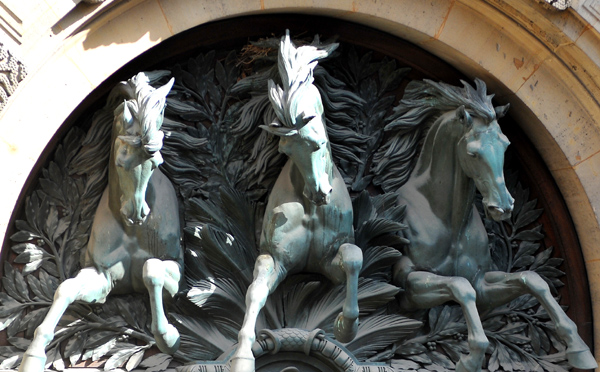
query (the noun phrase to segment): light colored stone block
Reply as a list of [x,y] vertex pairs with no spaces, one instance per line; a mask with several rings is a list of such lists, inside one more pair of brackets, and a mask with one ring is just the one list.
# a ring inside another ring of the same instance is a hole
[[536,149],[547,165],[550,171],[566,169],[571,169],[571,165],[567,158],[537,115],[515,95],[498,98],[505,102],[510,102],[511,106],[508,114],[515,120]]
[[[559,187],[571,214],[580,242],[585,261],[600,260],[600,228],[598,227],[597,216],[598,212],[593,209],[592,205],[598,203],[598,199],[592,201],[586,193],[587,189],[594,184],[598,184],[597,180],[591,180],[587,177],[582,179],[580,177],[586,170],[563,169],[561,170],[555,170],[551,172]],[[600,292],[600,281],[598,284]],[[598,191],[594,192],[597,196]]]
[[118,69],[135,57],[172,35],[158,1],[146,1],[99,25],[94,25],[89,31],[83,32],[71,40],[64,50],[65,54],[69,56],[95,87]]
[[[593,155],[577,164],[574,168],[583,186],[585,193],[589,199],[594,213],[596,216],[597,223],[600,223],[600,143],[597,146],[597,152]],[[600,239],[597,245],[599,253],[600,255]]]
[[[577,99],[589,94],[571,74],[564,70],[562,63],[553,59],[547,59],[518,91],[517,95],[539,119],[564,153],[571,166],[589,157],[598,151],[596,144],[600,143],[600,129],[597,123],[600,118],[598,107],[592,100],[586,101]],[[565,72],[560,76],[555,76],[561,70]],[[551,169],[556,167],[550,165]]]
[[454,1],[443,0],[425,1],[412,1],[408,0],[385,2],[370,0],[372,1],[359,2],[355,1],[356,7],[353,11],[357,14],[365,13],[377,17],[374,19],[366,19],[367,23],[371,26],[387,31],[397,36],[405,38],[410,41],[419,45],[435,38],[443,27],[449,13],[453,6]]
[[599,38],[599,32],[591,28],[587,28],[580,36],[577,40],[575,44],[578,48],[584,52],[587,57],[592,61],[595,66],[600,66],[600,48],[598,40]]
[[60,18],[61,18],[69,12],[76,6],[76,2],[72,0],[45,0],[45,1],[56,15]]
[[207,1],[185,0],[159,0],[160,5],[167,19],[170,30],[175,34],[204,23],[217,19],[228,18],[253,12],[261,12],[261,0],[237,0],[229,1],[223,0]]
[[530,34],[519,27],[515,26],[500,25],[485,17],[476,10],[457,2],[452,8],[438,39],[442,43],[453,46],[452,54],[462,53],[470,60],[476,62],[486,71],[493,75],[507,86],[510,91],[516,92],[542,63],[544,59],[549,58],[549,52],[533,40]]

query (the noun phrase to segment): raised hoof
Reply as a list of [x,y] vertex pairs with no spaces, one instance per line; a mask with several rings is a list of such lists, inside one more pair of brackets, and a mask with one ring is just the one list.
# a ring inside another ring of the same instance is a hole
[[17,372],[43,372],[45,369],[46,359],[47,359],[45,355],[41,356],[36,355],[32,355],[26,352],[23,357],[21,364]]
[[334,323],[334,333],[336,340],[342,343],[347,343],[353,340],[357,334],[358,326],[358,318],[353,320],[349,320],[343,316],[343,313],[339,313]]
[[255,358],[234,357],[231,362],[231,365],[230,372],[254,372],[255,370]]
[[571,352],[567,351],[567,355],[568,363],[572,366],[579,369],[594,369],[598,367],[598,365],[596,361],[588,348],[586,350]]
[[156,344],[160,351],[167,354],[174,354],[178,350],[180,343],[180,337],[179,333],[173,325],[169,324],[167,326],[167,331],[163,334],[155,335]]

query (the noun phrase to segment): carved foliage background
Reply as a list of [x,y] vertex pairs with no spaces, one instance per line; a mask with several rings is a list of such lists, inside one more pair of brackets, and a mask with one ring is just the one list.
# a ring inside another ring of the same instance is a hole
[[[236,51],[208,51],[168,68],[177,81],[168,99],[164,125],[163,170],[178,188],[183,218],[186,284],[169,307],[169,316],[182,334],[181,348],[173,357],[155,352],[149,325],[146,295],[111,296],[104,305],[73,304],[65,315],[48,350],[49,367],[59,371],[70,365],[90,365],[105,369],[160,371],[195,360],[213,360],[232,351],[243,319],[245,292],[251,281],[261,223],[267,196],[285,160],[277,151],[277,139],[258,128],[274,117],[266,94],[267,80],[277,78],[275,63],[279,38],[258,40]],[[458,305],[446,305],[416,314],[399,314],[396,302],[402,291],[391,284],[391,268],[400,256],[398,249],[407,242],[397,233],[403,229],[404,207],[397,204],[393,191],[405,182],[415,162],[422,130],[388,132],[383,129],[394,120],[402,89],[411,80],[409,69],[388,58],[374,58],[373,53],[342,44],[338,52],[315,69],[315,82],[322,95],[335,160],[353,197],[357,245],[363,249],[364,261],[359,287],[360,324],[358,338],[345,346],[361,361],[383,361],[398,369],[453,370],[461,354],[467,352],[465,321]],[[0,368],[16,367],[38,324],[43,320],[58,284],[76,273],[80,267],[79,259],[86,246],[95,209],[106,182],[112,110],[100,110],[92,117],[85,118],[64,137],[28,198],[11,240],[11,258],[5,262],[0,295],[0,327],[8,343],[0,348]],[[533,297],[524,296],[480,316],[491,344],[486,367],[490,370],[564,370],[564,347],[557,339],[547,314]],[[562,285],[561,259],[552,256],[553,248],[543,245],[543,227],[536,222],[543,213],[512,171],[507,171],[507,184],[516,201],[512,219],[502,224],[485,219],[492,255],[498,268],[505,271],[534,270],[547,280],[554,292]],[[331,327],[344,299],[344,289],[316,275],[296,275],[285,280],[269,299],[259,318],[257,329],[291,327],[310,329],[320,328],[333,338]],[[393,156],[381,156],[393,145]]]

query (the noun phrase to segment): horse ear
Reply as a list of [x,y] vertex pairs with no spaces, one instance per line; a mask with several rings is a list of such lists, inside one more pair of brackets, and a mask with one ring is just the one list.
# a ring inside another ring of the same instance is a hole
[[130,101],[124,100],[123,104],[120,106],[122,106],[123,118],[124,129],[127,130],[132,124],[134,120],[134,115],[137,115],[137,107]]
[[158,104],[164,107],[164,103],[166,100],[167,95],[168,95],[174,83],[174,78],[171,78],[169,82],[166,84],[158,88],[153,92],[151,94],[152,99],[154,102],[154,104]]
[[173,78],[171,78],[168,83],[161,87],[156,90],[159,91],[160,91],[162,96],[166,97],[174,84],[175,79]]
[[174,83],[174,78],[171,78],[169,82],[153,91],[150,96],[149,100],[151,107],[148,113],[152,113],[152,115],[156,115],[155,127],[150,129],[152,131],[160,129],[162,125],[163,121],[164,111],[166,104],[166,98],[170,91]]
[[456,117],[462,124],[468,126],[466,127],[471,127],[473,120],[470,114],[466,110],[464,105],[461,105],[456,111]]
[[510,106],[510,104],[507,104],[507,105],[495,107],[496,117],[496,119],[499,119],[505,116]]

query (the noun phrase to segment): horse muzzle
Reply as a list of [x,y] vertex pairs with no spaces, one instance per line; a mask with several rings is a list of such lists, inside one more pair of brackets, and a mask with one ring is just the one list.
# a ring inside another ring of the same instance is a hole
[[150,212],[150,208],[144,200],[139,207],[135,206],[133,202],[127,202],[123,204],[120,211],[124,221],[127,226],[142,225],[145,221]]
[[493,220],[498,221],[506,220],[510,218],[512,214],[513,206],[512,204],[510,207],[504,208],[492,205],[488,205],[486,211],[488,216],[490,216]]

